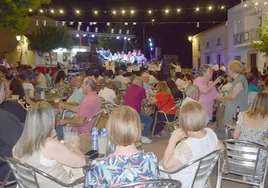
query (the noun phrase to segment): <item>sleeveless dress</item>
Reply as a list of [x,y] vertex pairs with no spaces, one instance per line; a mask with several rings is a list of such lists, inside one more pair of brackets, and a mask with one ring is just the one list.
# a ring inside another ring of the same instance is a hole
[[[79,177],[75,178],[71,176],[71,173],[69,173],[64,169],[63,165],[59,163],[55,160],[50,160],[44,157],[40,150],[39,152],[35,152],[30,156],[25,156],[19,159],[20,160],[54,177],[61,181],[66,183],[70,183],[72,182]],[[37,177],[40,188],[45,188],[49,187],[54,188],[63,188],[60,185],[48,179],[43,176],[37,174]]]
[[236,97],[237,98],[235,98],[231,100],[227,100],[226,103],[224,115],[224,123],[225,125],[231,121],[233,117],[234,113],[236,113],[238,106],[240,109],[240,111],[244,111],[248,109],[248,83],[246,77],[243,75],[239,75],[234,81],[231,87],[228,92],[228,95],[232,93],[234,88],[237,83],[241,82],[244,88],[244,90],[240,91]]
[[[207,134],[202,138],[201,139],[189,137],[189,138],[183,141],[177,145],[174,151],[174,157],[179,160],[184,165],[188,164],[191,161],[195,160],[204,156],[218,149],[219,140],[218,139],[216,135],[211,129],[207,128],[204,129],[207,131]],[[197,163],[193,165],[192,165],[177,173],[173,174],[171,174],[172,179],[174,179],[178,180],[182,182],[182,188],[187,188],[191,187],[196,171],[198,167],[198,163]],[[199,188],[204,186],[205,182],[201,181],[199,181],[199,182],[195,184],[194,188]],[[162,173],[161,172],[161,177],[166,178],[168,178],[166,174]]]

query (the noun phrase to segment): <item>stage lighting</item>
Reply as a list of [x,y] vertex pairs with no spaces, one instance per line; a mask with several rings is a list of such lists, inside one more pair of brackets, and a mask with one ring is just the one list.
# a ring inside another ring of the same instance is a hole
[[225,10],[225,6],[221,6],[222,11],[224,8]]
[[38,11],[41,13],[43,13],[43,10],[41,9]]
[[148,38],[149,42],[153,41],[149,38],[149,40]]
[[97,9],[96,11],[95,9],[94,14],[97,15],[98,13]]
[[124,40],[128,39],[126,38],[128,37],[124,37]]
[[90,36],[93,38],[96,36],[94,35]]
[[133,22],[133,25],[136,25],[136,22]]
[[201,9],[198,7],[194,10],[199,11]]
[[125,25],[128,25],[128,22],[125,22]]
[[128,38],[128,42],[129,41],[132,39]]
[[84,34],[83,33],[83,37],[86,37],[88,35]]
[[150,42],[150,46],[153,46],[152,42]]
[[152,22],[155,22],[155,19],[152,19]]
[[81,35],[77,34],[76,33],[76,37],[79,37]]
[[64,12],[61,8],[59,11],[60,14],[63,14]]
[[117,35],[116,39],[120,39],[119,35],[118,37]]
[[177,9],[178,14],[180,11],[181,13],[181,9]]
[[169,13],[169,9],[166,9],[165,12],[167,15]]
[[153,51],[153,47],[149,48],[152,50],[150,51]]
[[193,38],[192,36],[188,36],[188,39],[191,43]]
[[124,14],[125,14],[125,10],[122,10],[121,13]]
[[149,10],[148,13],[151,14],[152,14],[152,10]]
[[29,9],[29,12],[32,12],[32,9]]
[[131,10],[131,14],[134,14],[136,12],[133,10]]
[[210,6],[209,5],[208,10],[212,10],[212,8],[214,7]]
[[53,15],[55,11],[52,9],[50,11]]
[[107,26],[110,26],[110,22],[107,22]]
[[80,10],[76,10],[76,14],[80,14]]
[[117,12],[114,10],[111,12],[115,15]]

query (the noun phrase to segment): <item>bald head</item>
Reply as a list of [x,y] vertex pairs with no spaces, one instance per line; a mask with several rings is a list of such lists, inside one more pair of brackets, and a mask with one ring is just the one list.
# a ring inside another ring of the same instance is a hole
[[193,85],[192,85],[188,87],[185,92],[186,96],[191,98],[197,101],[199,100],[200,95],[200,91],[198,87],[199,86]]

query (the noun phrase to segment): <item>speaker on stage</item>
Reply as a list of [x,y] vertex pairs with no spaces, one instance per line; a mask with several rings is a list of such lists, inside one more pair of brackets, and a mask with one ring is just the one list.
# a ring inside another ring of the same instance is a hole
[[160,47],[156,47],[155,50],[155,59],[159,61],[161,60],[161,48]]

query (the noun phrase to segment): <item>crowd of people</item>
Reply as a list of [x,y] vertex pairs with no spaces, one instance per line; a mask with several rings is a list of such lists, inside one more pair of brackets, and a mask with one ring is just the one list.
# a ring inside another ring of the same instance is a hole
[[[175,68],[175,76],[164,79],[161,75],[161,63],[155,61],[148,66],[140,65],[135,60],[132,68],[124,67],[116,69],[110,60],[100,69],[88,69],[73,77],[69,77],[64,70],[59,69],[53,72],[51,68],[45,68],[45,75],[37,68],[28,67],[26,70],[20,71],[15,68],[0,67],[0,157],[13,157],[25,162],[51,175],[64,182],[71,182],[84,174],[74,176],[64,167],[75,168],[80,168],[86,165],[85,155],[79,149],[79,142],[73,141],[68,148],[60,142],[63,138],[63,129],[68,124],[72,124],[72,131],[79,135],[91,133],[93,126],[93,121],[86,121],[102,110],[102,99],[119,106],[108,116],[110,117],[106,125],[109,139],[116,147],[114,152],[102,158],[96,159],[88,166],[84,187],[115,187],[119,185],[141,180],[166,178],[166,174],[160,173],[159,164],[166,172],[173,172],[191,161],[218,149],[224,149],[223,145],[217,136],[212,125],[215,125],[215,100],[225,105],[225,110],[222,116],[225,124],[233,120],[233,116],[238,113],[238,119],[234,133],[233,138],[239,140],[247,140],[266,145],[265,139],[268,128],[268,67],[261,74],[256,68],[252,68],[251,72],[247,73],[243,64],[238,61],[231,61],[226,68],[222,62],[220,66],[204,64],[199,68],[198,77],[191,73],[183,71],[179,62],[171,65]],[[134,146],[139,140],[144,144],[149,144],[153,141],[152,136],[167,136],[170,132],[165,128],[167,118],[171,123],[175,120],[176,128],[172,133],[160,164],[153,153],[139,150]],[[54,95],[61,101],[57,108],[71,111],[66,114],[68,119],[58,118],[55,114],[54,106],[45,101],[35,102],[34,98],[40,97],[43,92],[48,93],[50,97]],[[183,188],[187,188],[194,178],[194,168],[173,174],[172,178],[180,180]],[[6,163],[0,161],[0,181],[2,181],[10,169]],[[38,176],[41,187],[59,187],[47,179]],[[27,109],[25,102],[29,104]],[[157,112],[162,112],[159,116]]]

